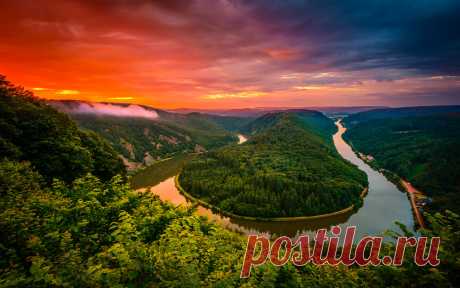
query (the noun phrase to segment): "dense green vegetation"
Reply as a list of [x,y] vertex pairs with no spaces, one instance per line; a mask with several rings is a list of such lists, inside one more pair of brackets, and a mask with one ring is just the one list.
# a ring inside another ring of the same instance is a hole
[[372,155],[375,159],[375,164],[389,170],[410,181],[413,185],[433,198],[432,209],[439,211],[447,208],[459,213],[460,209],[460,156],[458,152],[460,145],[460,106],[441,107],[409,108],[382,111],[378,110],[355,114],[344,121],[349,129],[344,136],[359,152]]
[[30,161],[37,171],[49,182],[55,177],[69,182],[90,172],[102,179],[107,180],[117,174],[124,174],[125,168],[115,152],[106,142],[93,132],[80,130],[68,116],[55,110],[43,101],[34,97],[28,92],[13,86],[6,81],[4,77],[0,75],[0,159],[6,158],[17,161]]
[[356,167],[340,157],[332,145],[332,135],[336,129],[333,122],[318,112],[303,111],[270,114],[263,116],[247,126],[246,130],[254,133],[248,142],[241,145],[228,146],[205,154],[186,164],[180,175],[180,182],[184,189],[192,195],[224,210],[238,215],[258,217],[279,217],[316,215],[341,210],[353,204],[360,204],[360,194],[367,184],[366,175]]
[[215,123],[225,129],[229,131],[240,131],[247,125],[252,122],[255,118],[256,117],[245,117],[227,116],[223,116],[208,114],[190,113],[189,116],[192,115],[197,115],[197,114],[209,121],[211,121]]
[[[84,113],[76,113],[81,102],[75,101],[52,101],[51,104],[67,113],[77,122],[80,127],[96,132],[108,141],[120,155],[122,155],[129,161],[138,163],[149,164],[155,160],[166,158],[178,153],[199,152],[228,144],[236,141],[236,137],[224,128],[228,126],[237,127],[239,122],[233,117],[228,118],[224,117],[192,113],[186,115],[176,114],[144,106],[142,108],[153,111],[160,116],[155,120],[137,117],[119,117],[107,115]],[[123,106],[123,104],[112,104],[111,105]],[[84,103],[90,105],[92,103]]]
[[[53,135],[56,141],[65,141],[61,137],[68,136],[66,130],[56,130],[57,121],[65,123],[71,132],[78,131],[68,118],[45,105],[22,90],[7,84],[1,77],[2,104],[0,108],[2,119],[2,156],[0,166],[0,287],[363,287],[451,287],[458,283],[460,237],[458,233],[460,218],[450,213],[429,218],[434,230],[422,234],[441,236],[443,240],[440,253],[442,264],[438,268],[418,267],[411,261],[405,261],[402,267],[376,267],[316,266],[308,264],[302,267],[295,267],[291,264],[281,267],[277,267],[267,264],[255,268],[250,279],[239,279],[245,244],[244,237],[226,230],[194,215],[191,209],[175,208],[151,195],[134,192],[121,176],[115,176],[109,181],[88,174],[69,183],[59,180],[68,178],[76,172],[69,170],[47,170],[36,164],[36,155],[14,142],[10,142],[4,131],[22,131],[21,137],[34,147],[46,140],[36,135],[32,128],[38,123],[51,123],[40,127],[42,135]],[[103,140],[77,140],[76,133],[68,145],[89,145],[99,152],[112,153],[110,146],[103,144]],[[61,150],[47,150],[51,146],[44,146],[46,150],[41,150],[41,158],[68,163],[70,155]],[[13,121],[4,115],[17,117],[10,113],[17,110],[34,111],[34,121]],[[99,173],[107,163],[94,167],[93,173]],[[406,249],[407,259],[411,259],[414,249]],[[385,254],[395,249],[389,244],[385,249]],[[98,161],[89,157],[81,159],[89,162]],[[52,183],[44,180],[48,178],[55,179]]]
[[[219,227],[193,215],[193,211],[175,208],[148,194],[135,193],[117,177],[107,183],[103,183],[93,176],[78,179],[70,186],[58,181],[51,186],[40,186],[40,175],[25,164],[3,161],[0,165],[0,285],[4,287],[214,287],[420,287],[450,287],[458,280],[458,247],[460,240],[457,230],[460,226],[459,216],[451,215],[446,218],[439,215],[431,222],[435,224],[431,235],[441,235],[443,241],[440,256],[443,261],[441,268],[419,267],[411,262],[412,249],[406,249],[407,260],[402,267],[375,267],[317,266],[309,264],[302,267],[295,267],[291,264],[279,268],[268,264],[254,268],[250,279],[239,279],[245,245],[244,237]],[[392,251],[393,247],[387,246],[384,251]]]

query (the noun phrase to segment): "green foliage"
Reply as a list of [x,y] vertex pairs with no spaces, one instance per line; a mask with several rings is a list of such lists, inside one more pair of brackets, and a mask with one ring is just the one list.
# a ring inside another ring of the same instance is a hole
[[90,152],[92,156],[93,166],[94,167],[92,173],[97,176],[104,180],[109,180],[115,175],[119,174],[124,175],[125,168],[114,149],[110,145],[110,144],[97,134],[91,131],[85,131],[79,130],[79,136],[83,146],[87,148]]
[[375,159],[378,166],[385,168],[408,180],[415,186],[433,198],[431,209],[438,211],[449,209],[460,214],[460,157],[458,150],[460,143],[460,129],[458,125],[460,118],[460,113],[452,112],[425,116],[396,117],[362,121],[357,121],[365,116],[352,116],[345,121],[349,129],[344,136],[359,152],[372,155]]
[[[0,216],[1,241],[0,250],[0,270],[2,274],[2,284],[18,281],[17,285],[50,286],[95,286],[113,283],[135,283],[154,275],[149,267],[149,256],[146,245],[159,238],[161,233],[172,219],[191,212],[184,210],[174,210],[169,206],[150,196],[138,194],[130,190],[129,185],[121,183],[121,177],[114,177],[110,183],[104,184],[95,177],[89,175],[74,181],[71,187],[57,180],[49,187],[40,187],[39,182],[40,176],[26,164],[5,161],[0,164],[1,211]],[[143,239],[143,245],[137,240]]]
[[[433,231],[421,231],[428,236],[442,236],[440,257],[443,261],[439,268],[419,267],[412,263],[413,249],[407,249],[407,259],[401,267],[374,267],[316,266],[309,264],[302,267],[295,267],[291,264],[281,267],[267,264],[254,268],[250,279],[239,279],[245,245],[244,237],[226,230],[193,214],[193,210],[172,207],[150,194],[135,193],[116,176],[110,183],[104,183],[91,175],[75,180],[71,186],[56,180],[52,186],[40,186],[40,175],[32,170],[29,164],[3,160],[0,164],[0,281],[0,287],[243,287],[433,287],[448,287],[458,282],[459,258],[457,248],[460,243],[458,231],[460,224],[459,217],[451,212],[446,215],[438,214],[432,217]],[[385,254],[392,255],[394,246],[385,245]]]
[[55,177],[69,182],[76,178],[91,172],[103,179],[108,179],[117,174],[124,174],[124,166],[110,147],[96,135],[80,131],[72,120],[64,114],[59,112],[21,88],[13,86],[0,75],[0,159],[7,158],[13,160],[28,160],[47,181],[51,181]]
[[367,183],[365,174],[354,166],[340,157],[332,145],[331,137],[336,128],[331,121],[322,115],[308,112],[271,114],[264,116],[250,125],[255,134],[244,144],[225,147],[197,158],[186,164],[180,176],[180,182],[184,189],[194,196],[199,198],[224,210],[239,215],[258,217],[281,217],[315,215],[337,211],[360,202],[360,194]]

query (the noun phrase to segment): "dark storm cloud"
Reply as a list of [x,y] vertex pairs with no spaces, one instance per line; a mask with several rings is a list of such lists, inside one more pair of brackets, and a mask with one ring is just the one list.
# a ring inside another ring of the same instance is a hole
[[[41,25],[54,25],[56,37],[69,37],[74,36],[65,24],[77,21],[81,26],[90,25],[96,30],[104,23],[115,29],[148,33],[168,37],[183,36],[184,44],[192,44],[207,50],[210,57],[222,58],[263,56],[262,48],[273,46],[288,46],[299,53],[299,57],[293,57],[293,63],[286,61],[277,65],[276,70],[285,65],[298,66],[299,71],[310,65],[356,70],[379,67],[414,69],[420,72],[448,74],[460,74],[460,1],[443,0],[435,1],[358,1],[354,0],[342,1],[251,1],[145,0],[72,1],[55,6],[43,5],[36,8],[38,2],[59,3],[54,1],[26,1],[18,5],[17,13],[43,21]],[[92,17],[80,18],[88,14]],[[36,27],[38,22],[32,22]]]
[[295,47],[301,47],[306,50],[311,49],[305,61],[320,62],[333,66],[338,66],[350,69],[362,69],[380,67],[415,69],[421,72],[433,73],[460,74],[460,5],[460,1],[442,1],[260,1],[252,2],[251,7],[257,18],[266,24],[272,32],[291,36],[285,39]]

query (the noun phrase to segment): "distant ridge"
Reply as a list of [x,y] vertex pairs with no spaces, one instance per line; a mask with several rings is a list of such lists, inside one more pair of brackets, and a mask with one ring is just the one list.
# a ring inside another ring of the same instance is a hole
[[350,124],[360,122],[362,122],[379,119],[393,118],[412,117],[428,116],[432,115],[448,113],[456,112],[460,112],[460,105],[447,105],[443,106],[422,106],[408,107],[388,108],[372,109],[374,110],[363,111],[352,115],[346,119],[346,123]]
[[321,107],[317,107],[314,106],[310,107],[260,107],[250,108],[228,109],[202,109],[184,108],[172,109],[166,110],[175,113],[185,114],[193,112],[197,112],[225,116],[250,117],[258,117],[268,113],[282,112],[285,111],[308,110],[312,110],[319,111],[323,113],[328,113],[335,114],[339,113],[350,114],[370,110],[382,108],[388,108],[385,106],[355,106],[343,107],[339,106]]

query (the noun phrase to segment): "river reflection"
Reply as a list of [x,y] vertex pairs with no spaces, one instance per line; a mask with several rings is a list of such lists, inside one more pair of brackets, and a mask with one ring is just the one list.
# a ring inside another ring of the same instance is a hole
[[[369,182],[369,190],[362,207],[356,212],[319,219],[290,222],[275,222],[242,220],[221,216],[204,207],[198,206],[196,211],[200,215],[205,216],[230,230],[248,234],[260,233],[272,236],[285,235],[292,237],[302,234],[313,235],[315,230],[322,228],[328,228],[335,225],[344,226],[357,226],[357,238],[366,235],[378,235],[389,229],[400,232],[399,226],[395,225],[395,220],[404,224],[411,230],[413,226],[413,221],[410,204],[405,194],[400,191],[380,173],[374,170],[356,156],[349,145],[343,140],[342,136],[346,129],[340,122],[336,122],[339,131],[333,137],[335,147],[341,156],[357,166],[367,174]],[[133,186],[137,189],[148,189],[163,200],[168,201],[175,205],[191,205],[188,201],[175,187],[174,178],[180,170],[182,166],[189,158],[186,157],[164,161],[158,165],[154,165],[133,177],[132,182],[138,184]],[[243,143],[247,139],[241,135],[239,143]]]
[[238,136],[238,144],[241,144],[247,141],[247,139],[244,135],[240,134],[236,135]]

